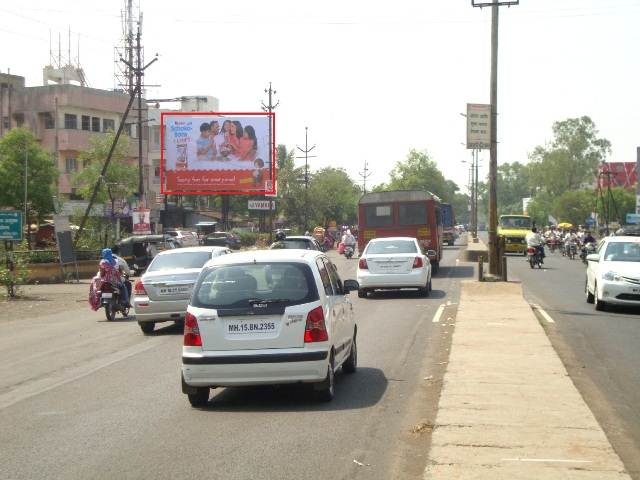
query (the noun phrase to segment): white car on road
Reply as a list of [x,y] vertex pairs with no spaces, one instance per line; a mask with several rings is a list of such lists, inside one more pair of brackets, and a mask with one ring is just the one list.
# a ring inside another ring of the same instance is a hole
[[387,238],[378,238],[370,240],[359,260],[357,272],[357,280],[359,284],[358,297],[365,298],[370,293],[377,289],[388,289],[417,288],[422,295],[428,296],[431,289],[431,280],[432,270],[428,256],[423,253],[417,239],[409,237],[391,237]]
[[596,253],[587,256],[587,265],[585,286],[586,302],[595,303],[596,310],[604,310],[608,304],[640,306],[640,236],[610,236],[600,241],[596,249]]
[[334,372],[341,366],[346,373],[354,373],[357,364],[356,327],[353,308],[347,294],[359,287],[354,280],[341,281],[336,268],[326,255],[319,251],[286,249],[246,252],[215,258],[204,267],[198,279],[186,314],[182,360],[182,389],[193,406],[204,406],[208,401],[211,388],[268,384],[311,383],[322,400],[330,401],[334,394]]

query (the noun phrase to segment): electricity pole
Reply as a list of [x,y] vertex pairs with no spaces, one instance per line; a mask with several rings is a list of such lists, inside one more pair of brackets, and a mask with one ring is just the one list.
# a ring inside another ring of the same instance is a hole
[[520,0],[471,0],[472,7],[480,7],[491,6],[492,10],[491,35],[491,65],[490,88],[491,119],[490,140],[489,187],[489,217],[488,221],[489,253],[489,274],[498,275],[501,260],[498,255],[498,245],[497,226],[498,222],[497,213],[497,93],[498,42],[499,6],[505,6],[518,5]]
[[[272,89],[272,83],[269,81],[269,88],[263,91],[268,94],[268,104],[265,105],[262,101],[262,110],[270,113],[279,105],[279,101],[275,104],[273,104],[273,96],[278,92]],[[272,242],[273,228],[273,209],[269,208],[269,229],[270,243]],[[269,151],[270,153],[269,158],[272,154],[271,144],[272,138],[272,116],[269,116]],[[272,162],[276,160],[269,161],[269,178],[273,179]],[[261,212],[261,223],[264,223],[264,212]],[[264,194],[263,199],[268,198]]]
[[640,147],[637,147],[637,159],[636,170],[637,180],[636,193],[636,208],[635,210],[636,214],[640,214]]
[[363,172],[359,172],[359,176],[363,179],[363,194],[367,194],[366,188],[366,184],[367,178],[373,174],[368,168],[368,163],[365,159],[364,167],[364,171]]
[[308,127],[305,126],[305,148],[303,149],[297,145],[297,149],[304,153],[304,157],[296,157],[299,158],[305,158],[305,165],[304,182],[305,186],[304,201],[304,229],[306,233],[308,225],[308,186],[309,182],[308,167],[308,158],[315,158],[315,156],[310,156],[309,153],[315,148],[314,144],[311,148],[308,148]]

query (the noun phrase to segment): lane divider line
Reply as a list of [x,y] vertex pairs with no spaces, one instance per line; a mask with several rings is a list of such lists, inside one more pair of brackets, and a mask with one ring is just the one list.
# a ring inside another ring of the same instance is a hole
[[439,323],[441,317],[443,313],[446,306],[445,304],[441,304],[438,308],[433,318],[432,322],[435,323]]
[[532,462],[546,462],[569,463],[593,463],[589,460],[584,460],[562,459],[547,459],[525,458],[503,458],[502,461],[509,461]]
[[531,307],[539,312],[545,320],[549,323],[554,324],[555,322],[546,311],[536,304],[531,304]]

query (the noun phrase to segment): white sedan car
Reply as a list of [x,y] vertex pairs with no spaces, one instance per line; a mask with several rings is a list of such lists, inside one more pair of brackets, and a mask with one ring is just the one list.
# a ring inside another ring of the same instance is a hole
[[585,293],[587,302],[594,303],[597,310],[604,310],[608,304],[640,306],[640,237],[628,236],[612,236],[605,238],[599,242],[595,253],[587,256],[588,263],[586,272]]
[[207,263],[199,277],[186,313],[182,362],[182,388],[192,406],[204,406],[208,401],[211,387],[244,386],[266,384],[311,383],[322,400],[330,401],[334,394],[334,372],[341,366],[345,373],[355,373],[357,363],[356,324],[348,293],[358,288],[357,282],[350,280],[342,282],[333,263],[321,251],[286,249],[238,253],[217,258]]
[[202,247],[188,247],[163,251],[156,255],[143,276],[135,282],[133,290],[134,295],[132,303],[134,307],[136,319],[143,333],[148,334],[152,333],[155,327],[155,323],[170,321],[180,321],[184,319],[192,288],[203,266],[213,258],[231,253],[231,249],[224,247],[204,246]]
[[358,297],[365,298],[370,293],[377,289],[388,289],[417,288],[422,295],[428,296],[431,289],[431,278],[432,270],[428,256],[423,253],[417,239],[408,237],[373,238],[367,245],[359,260],[357,272],[357,280],[359,284]]

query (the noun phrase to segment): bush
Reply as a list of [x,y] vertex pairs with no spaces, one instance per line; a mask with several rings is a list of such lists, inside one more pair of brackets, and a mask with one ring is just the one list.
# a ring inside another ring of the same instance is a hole
[[7,293],[9,297],[15,297],[19,292],[19,288],[26,283],[28,273],[27,264],[24,258],[20,256],[14,256],[13,259],[14,269],[10,271],[7,266],[6,257],[0,258],[0,285],[4,285],[7,289]]
[[258,238],[258,233],[252,232],[239,232],[238,236],[243,247],[247,247],[255,245],[256,241]]

